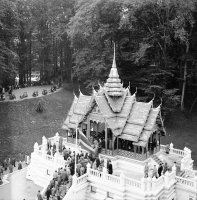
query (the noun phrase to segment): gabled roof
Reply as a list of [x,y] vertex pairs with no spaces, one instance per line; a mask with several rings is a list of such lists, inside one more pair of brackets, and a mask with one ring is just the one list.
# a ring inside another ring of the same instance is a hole
[[87,96],[80,93],[80,95],[78,99],[75,97],[72,105],[66,120],[65,121],[62,127],[63,129],[76,128],[80,122],[83,118],[87,111],[87,109],[90,103],[91,97],[92,96]]
[[135,145],[142,146],[146,146],[147,143],[150,136],[155,130],[157,119],[160,115],[160,106],[153,108],[153,100],[147,103],[143,102],[136,102],[136,94],[131,95],[129,88],[124,89],[120,79],[118,73],[115,60],[115,48],[114,50],[114,57],[112,67],[107,81],[103,88],[100,84],[100,89],[97,93],[93,88],[93,92],[92,96],[86,96],[81,93],[78,99],[75,97],[72,105],[66,120],[64,123],[63,128],[67,129],[72,128],[76,128],[82,121],[86,120],[88,115],[92,110],[96,103],[100,111],[99,115],[102,114],[108,126],[112,131],[114,135],[120,138],[133,141]]

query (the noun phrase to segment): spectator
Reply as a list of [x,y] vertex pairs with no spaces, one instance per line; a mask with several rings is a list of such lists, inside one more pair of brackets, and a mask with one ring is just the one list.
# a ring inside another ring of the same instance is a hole
[[15,165],[16,161],[14,157],[12,159],[12,164],[15,168],[16,166]]
[[168,169],[168,166],[166,162],[165,163],[163,167],[163,174],[165,174]]
[[18,166],[18,170],[21,170],[22,168],[22,163],[23,162],[19,161]]
[[37,196],[38,200],[43,200],[42,196],[40,192],[40,190],[38,190]]
[[9,169],[9,173],[12,173],[13,171],[13,165],[10,163],[8,167]]
[[108,172],[109,174],[113,174],[113,167],[111,161],[112,160],[109,161]]
[[49,200],[51,194],[51,190],[49,185],[46,191],[46,194],[47,200]]
[[161,176],[163,169],[162,163],[159,164],[158,172],[159,178]]
[[156,165],[154,165],[153,172],[152,178],[153,177],[157,178],[158,177]]
[[4,177],[3,176],[3,167],[0,163],[0,178]]
[[146,163],[144,169],[144,177],[147,178],[148,176],[149,168],[148,163]]

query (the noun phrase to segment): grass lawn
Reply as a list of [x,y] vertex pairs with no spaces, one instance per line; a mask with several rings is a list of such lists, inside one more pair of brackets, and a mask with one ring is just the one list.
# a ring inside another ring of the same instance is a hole
[[168,144],[172,142],[174,144],[174,148],[183,149],[185,146],[191,149],[192,151],[192,159],[194,159],[195,163],[194,163],[196,168],[197,164],[197,115],[193,115],[193,117],[191,118],[186,118],[182,112],[178,111],[174,113],[173,113],[169,120],[168,121],[165,125],[167,134],[166,137],[162,137],[162,140],[161,140],[163,144]]
[[[0,103],[0,160],[6,157],[15,156],[13,157],[19,158],[19,152],[24,156],[26,154],[30,154],[33,150],[33,146],[35,142],[41,143],[43,134],[47,137],[54,136],[57,131],[61,135],[65,134],[63,130],[61,130],[61,126],[64,120],[71,105],[73,97],[73,94],[70,87],[68,85],[59,91],[53,94],[36,98],[28,99],[24,99],[23,101],[3,102]],[[46,107],[46,111],[42,113],[38,113],[34,110],[39,100],[44,100]]]
[[[0,160],[6,157],[14,156],[19,158],[19,153],[26,154],[30,154],[33,150],[33,146],[35,142],[41,143],[43,135],[50,137],[54,136],[57,131],[60,135],[64,135],[64,131],[60,129],[66,117],[68,111],[71,105],[73,97],[72,86],[66,85],[63,89],[53,94],[36,98],[26,99],[22,101],[8,102],[4,102],[0,103]],[[195,161],[195,164],[197,167],[197,116],[195,116],[191,119],[187,119],[179,112],[175,112],[165,125],[167,128],[167,136],[162,138],[162,143],[164,144],[172,142],[174,143],[174,148],[178,148],[182,149],[186,146],[192,150],[192,157]],[[35,111],[36,104],[41,99],[45,101],[46,107],[47,108],[45,112],[40,114]]]

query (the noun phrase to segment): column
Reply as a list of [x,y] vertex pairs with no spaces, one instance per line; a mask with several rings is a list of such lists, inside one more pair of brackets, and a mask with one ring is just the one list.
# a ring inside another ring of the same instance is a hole
[[119,137],[117,135],[117,152],[118,150],[118,145]]
[[147,142],[146,149],[146,159],[148,156],[148,144]]
[[134,145],[134,154],[136,158],[136,145]]
[[88,140],[90,137],[90,120],[88,115],[87,120],[87,128],[86,132]]
[[142,147],[142,155],[144,155],[144,148],[146,147]]
[[96,134],[98,136],[99,122],[95,122],[97,123]]
[[114,154],[114,144],[115,138],[113,132],[112,133],[112,157]]
[[107,131],[106,122],[105,125],[105,153],[107,153]]

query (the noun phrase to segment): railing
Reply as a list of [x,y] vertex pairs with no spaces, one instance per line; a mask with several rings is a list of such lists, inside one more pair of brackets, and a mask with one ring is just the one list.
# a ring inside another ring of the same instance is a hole
[[[179,155],[183,157],[185,156],[185,152],[182,150],[173,148],[172,151],[172,153]],[[170,151],[171,153],[171,150]]]
[[113,183],[120,184],[120,177],[119,177],[112,175],[106,174],[105,177],[106,180],[112,182]]
[[191,188],[189,189],[194,189],[196,192],[197,188],[196,185],[196,181],[194,181],[190,179],[191,180],[188,179],[176,176],[176,178],[175,178],[177,182],[177,184],[181,185],[185,187],[185,186]]
[[184,170],[185,173],[183,173],[187,176],[194,178],[196,175],[197,177],[197,170],[185,169]]
[[98,178],[102,178],[103,173],[98,171],[99,170],[96,170],[90,169],[90,175],[91,175]]
[[157,180],[156,178],[155,185],[155,190],[160,189],[163,187],[164,183],[165,183],[164,178],[162,175],[161,178],[160,176]]
[[141,186],[141,181],[134,180],[129,178],[125,178],[125,184],[135,188],[141,189],[142,185]]
[[165,151],[166,151],[166,149],[167,145],[160,145],[160,150]]
[[45,155],[45,159],[50,161],[54,161],[54,157],[50,155]]
[[83,175],[78,178],[77,179],[77,185],[80,184],[87,182],[88,173],[87,175],[87,173]]
[[146,154],[140,154],[129,151],[118,149],[119,150],[114,150],[113,154],[112,151],[113,150],[108,150],[108,148],[105,152],[105,149],[102,149],[101,154],[106,155],[112,157],[117,156],[126,157],[124,158],[134,159],[139,161],[143,161],[147,159],[149,156],[147,155],[146,157]]
[[[184,157],[185,155],[185,154],[184,150],[177,149],[173,148],[170,148],[170,144],[169,147],[170,153],[171,153]],[[160,145],[160,150],[165,151],[166,151],[166,147],[169,145]]]

